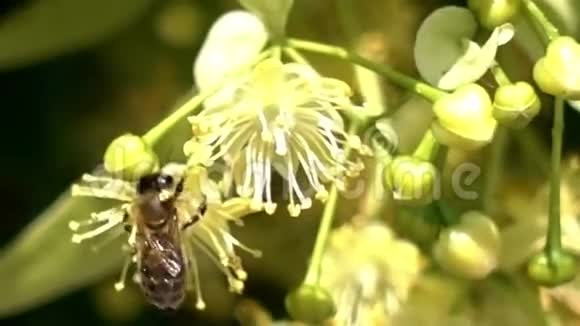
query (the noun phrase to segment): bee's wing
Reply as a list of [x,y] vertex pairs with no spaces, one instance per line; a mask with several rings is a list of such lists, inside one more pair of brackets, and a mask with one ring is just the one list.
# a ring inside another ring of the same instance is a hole
[[153,267],[154,266],[166,271],[170,275],[174,277],[183,271],[184,266],[184,262],[179,235],[179,229],[176,220],[172,219],[167,226],[166,232],[152,232],[141,225],[141,231],[143,239],[139,256],[140,264],[146,264]]
[[157,265],[173,277],[175,277],[183,271],[184,263],[180,246],[172,241],[167,235],[160,234],[153,236],[153,242],[156,243],[157,249],[149,251],[148,258],[154,265]]
[[177,250],[165,251],[160,256],[160,262],[169,275],[175,277],[179,275],[183,271],[184,267],[184,263],[183,258],[181,255],[181,249],[175,249]]

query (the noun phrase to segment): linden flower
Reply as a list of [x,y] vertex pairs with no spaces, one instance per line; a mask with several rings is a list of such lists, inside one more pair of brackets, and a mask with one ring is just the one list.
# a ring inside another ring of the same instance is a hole
[[[234,250],[236,246],[258,257],[261,253],[245,246],[230,234],[227,222],[232,221],[241,223],[239,218],[253,212],[247,199],[235,198],[222,202],[216,185],[208,177],[206,169],[198,166],[189,167],[179,164],[167,164],[161,171],[161,175],[169,175],[175,180],[183,180],[182,187],[176,181],[174,189],[162,190],[159,195],[162,201],[179,192],[174,202],[178,226],[181,233],[178,245],[183,248],[184,260],[189,263],[185,268],[188,279],[188,289],[193,289],[196,294],[196,308],[204,309],[205,305],[200,288],[200,282],[195,251],[200,250],[210,258],[226,276],[230,291],[238,293],[242,292],[247,275],[241,264],[241,260]],[[121,236],[125,230],[130,230],[127,242],[130,252],[122,271],[120,279],[115,285],[115,290],[122,291],[131,262],[138,263],[139,241],[144,241],[137,226],[139,217],[134,213],[138,201],[137,183],[109,177],[86,174],[82,178],[83,183],[73,185],[72,192],[73,196],[86,196],[118,200],[125,203],[108,210],[91,214],[91,218],[84,221],[71,221],[68,226],[75,232],[72,237],[72,242],[79,243],[103,234],[109,234],[108,240]],[[134,281],[139,282],[139,274],[135,272]],[[203,205],[207,206],[205,211],[199,209]]]
[[252,72],[238,81],[235,94],[228,104],[215,107],[207,107],[196,116],[190,118],[195,136],[185,147],[186,155],[195,155],[193,148],[198,148],[200,144],[211,148],[212,154],[207,163],[222,159],[228,164],[230,177],[235,185],[238,194],[252,199],[252,206],[257,209],[263,207],[267,213],[272,214],[276,208],[271,192],[272,170],[276,171],[287,180],[289,196],[288,210],[292,216],[298,216],[301,210],[311,207],[311,199],[305,188],[299,184],[296,174],[301,170],[305,176],[317,199],[324,200],[328,193],[323,184],[332,181],[343,187],[343,177],[355,175],[363,169],[361,161],[348,161],[346,147],[367,153],[368,149],[362,145],[358,137],[345,134],[343,121],[337,110],[353,107],[349,99],[351,91],[348,85],[339,80],[322,77],[308,65],[293,63],[284,64],[276,59],[266,59],[256,65]]
[[334,231],[329,242],[329,246],[322,263],[321,285],[330,291],[337,306],[337,312],[334,318],[336,325],[383,325],[390,324],[389,320],[400,310],[402,304],[406,302],[410,289],[414,285],[422,270],[422,260],[419,250],[412,243],[402,240],[394,239],[391,230],[384,225],[376,223],[362,227],[344,226]]

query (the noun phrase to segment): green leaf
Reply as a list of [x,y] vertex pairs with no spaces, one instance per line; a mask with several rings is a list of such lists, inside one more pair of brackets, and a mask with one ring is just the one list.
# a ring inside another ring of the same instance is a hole
[[0,43],[2,47],[0,54],[0,69],[3,69],[25,65],[54,56],[76,51],[94,45],[126,27],[135,19],[145,12],[153,0],[86,0],[82,1],[74,0],[38,0],[29,5],[24,5],[0,20]]
[[68,227],[69,220],[87,218],[91,212],[98,211],[111,206],[111,202],[89,198],[71,197],[70,192],[66,192],[38,217],[6,248],[0,254],[0,317],[17,314],[45,303],[101,278],[107,274],[118,270],[123,258],[121,247],[122,236],[96,251],[93,246],[99,243],[99,239],[80,244],[72,244],[71,239],[72,233]]

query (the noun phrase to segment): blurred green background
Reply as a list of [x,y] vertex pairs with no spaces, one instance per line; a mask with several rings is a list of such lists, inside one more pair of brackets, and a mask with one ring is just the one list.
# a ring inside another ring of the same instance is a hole
[[[74,0],[0,0],[0,98],[2,154],[0,162],[0,192],[2,207],[0,227],[0,245],[6,245],[81,174],[94,168],[110,140],[124,132],[142,133],[159,121],[185,96],[193,90],[192,63],[208,28],[218,15],[239,6],[234,0],[126,0],[122,1]],[[99,325],[104,324],[127,325],[191,325],[197,322],[204,325],[224,325],[235,324],[231,297],[214,312],[200,313],[188,308],[172,315],[144,306],[135,288],[117,296],[111,292],[115,274],[101,282],[34,309],[0,321],[4,325]],[[271,253],[262,262],[250,263],[250,277],[245,294],[261,303],[275,316],[284,317],[283,300],[286,287],[295,284],[301,279],[315,232],[316,219],[306,217],[300,222],[283,217],[251,222],[240,234],[245,242]],[[381,33],[386,44],[385,60],[406,72],[414,74],[412,47],[415,33],[421,21],[433,8],[450,3],[465,4],[461,1],[410,0],[356,1],[366,31]],[[330,0],[318,1],[297,0],[289,24],[290,34],[344,45],[343,34],[336,22],[335,2]],[[314,58],[314,62],[331,75],[350,80],[350,67]],[[567,147],[578,147],[580,139],[572,134],[580,121],[578,113],[568,110]],[[253,241],[265,229],[286,235],[268,248],[261,247],[268,239]],[[536,124],[541,135],[548,135],[549,119],[540,119]],[[402,96],[390,86],[386,90],[392,103]],[[166,155],[181,151],[181,144],[162,148]],[[283,264],[291,264],[292,272],[285,276],[277,273],[286,270]],[[316,216],[320,210],[317,206],[309,215]]]
[[[178,101],[192,90],[192,62],[210,23],[221,13],[237,5],[232,1],[157,1],[141,0],[119,1],[40,1],[4,1],[0,2],[0,108],[5,114],[1,131],[4,147],[1,160],[0,191],[5,208],[0,226],[0,243],[3,247],[39,213],[84,172],[92,170],[100,160],[103,150],[111,139],[127,131],[142,133],[164,117]],[[62,325],[138,324],[143,325],[191,325],[197,320],[209,325],[214,318],[204,316],[191,309],[172,314],[166,314],[144,306],[135,288],[117,296],[111,291],[116,273],[102,282],[28,312],[0,320],[0,324],[13,325],[57,324]],[[282,297],[282,290],[271,287],[253,286],[248,292],[266,292],[262,297]],[[229,324],[233,316],[225,316],[218,324]],[[71,236],[63,229],[63,237]],[[175,150],[181,150],[178,143]]]

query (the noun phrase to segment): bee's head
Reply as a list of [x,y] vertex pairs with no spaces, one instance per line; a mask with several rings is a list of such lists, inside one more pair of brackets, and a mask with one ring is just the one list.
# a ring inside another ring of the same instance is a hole
[[160,199],[164,201],[176,196],[183,191],[183,181],[185,170],[185,165],[175,163],[171,163],[164,166],[159,172],[147,175],[140,178],[137,184],[137,192],[140,196],[146,193],[154,193],[159,194]]
[[155,192],[159,193],[165,190],[170,190],[175,187],[175,183],[174,179],[171,175],[159,173],[155,173],[153,174],[147,175],[140,178],[137,185],[137,193],[142,194],[149,192]]

